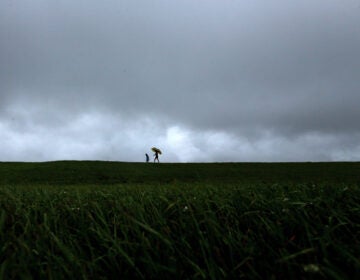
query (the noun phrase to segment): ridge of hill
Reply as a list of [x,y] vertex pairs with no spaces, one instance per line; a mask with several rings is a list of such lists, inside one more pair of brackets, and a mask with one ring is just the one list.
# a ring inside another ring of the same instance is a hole
[[294,182],[298,183],[307,182],[324,182],[353,183],[360,184],[360,162],[324,162],[276,163],[163,163],[159,164],[147,163],[104,161],[54,161],[50,162],[0,162],[0,185],[35,184],[54,184],[63,185],[84,184],[107,185],[105,184],[148,183],[197,182],[218,183],[222,182],[233,183],[261,182],[270,183]]

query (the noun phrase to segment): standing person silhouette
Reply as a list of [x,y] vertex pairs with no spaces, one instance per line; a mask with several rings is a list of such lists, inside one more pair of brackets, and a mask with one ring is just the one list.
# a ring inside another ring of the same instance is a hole
[[154,153],[154,164],[157,160],[158,163],[160,163],[159,159],[159,155],[163,154],[162,153],[161,150],[155,147],[152,147],[151,149]]
[[149,160],[149,156],[146,152],[145,157],[146,155],[146,161],[148,164]]
[[154,158],[154,164],[157,159],[158,162],[159,164],[159,156],[158,158],[159,152],[157,151],[155,151]]

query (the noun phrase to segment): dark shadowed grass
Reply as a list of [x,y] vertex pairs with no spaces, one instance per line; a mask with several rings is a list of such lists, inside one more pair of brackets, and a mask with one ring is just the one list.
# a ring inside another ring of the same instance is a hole
[[356,279],[360,274],[360,189],[357,184],[297,183],[237,183],[181,182],[175,181],[171,183],[97,185],[7,185],[0,187],[0,278],[5,279],[31,278],[36,279],[99,279],[132,278],[220,279],[225,278],[272,279]]
[[331,185],[341,183],[360,184],[360,163],[352,162],[312,163],[191,163],[156,164],[93,161],[60,161],[56,162],[30,163],[19,162],[0,162],[0,185],[56,185],[78,185],[82,184],[99,185],[124,184],[167,184],[177,182],[192,183],[196,182],[201,183],[219,184],[230,183],[256,183],[275,184],[284,183],[288,184],[297,183],[327,183]]

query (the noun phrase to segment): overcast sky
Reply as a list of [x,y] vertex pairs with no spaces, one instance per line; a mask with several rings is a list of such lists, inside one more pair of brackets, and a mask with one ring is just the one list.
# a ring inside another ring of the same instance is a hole
[[156,146],[163,150],[160,160],[166,162],[231,161],[319,161],[360,160],[360,0],[92,0],[0,0],[0,161],[41,161],[71,159],[85,159],[131,161],[144,161],[146,152],[151,155],[150,147]]

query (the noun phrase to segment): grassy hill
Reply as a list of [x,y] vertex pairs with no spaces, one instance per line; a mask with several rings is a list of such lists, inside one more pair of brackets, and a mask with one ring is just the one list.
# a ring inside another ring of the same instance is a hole
[[0,279],[159,279],[221,279],[360,279],[360,163],[219,163],[157,164],[91,161],[59,161],[39,163],[6,162],[0,163]]
[[163,163],[159,164],[95,161],[58,161],[54,162],[31,163],[17,162],[0,162],[0,184],[54,184],[61,185],[94,184],[149,183],[194,182],[211,182],[216,183],[227,182],[231,183],[239,182],[246,183],[258,182],[269,183],[292,182],[298,183],[303,182],[360,183],[360,163],[356,162],[310,163]]

